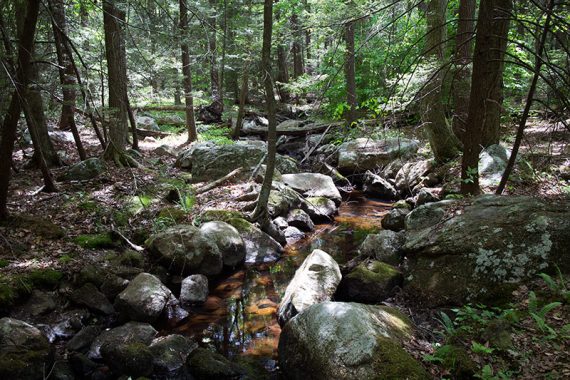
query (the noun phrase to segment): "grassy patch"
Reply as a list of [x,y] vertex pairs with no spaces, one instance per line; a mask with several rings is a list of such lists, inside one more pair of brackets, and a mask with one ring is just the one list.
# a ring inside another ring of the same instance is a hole
[[110,233],[102,233],[98,234],[86,234],[77,236],[73,241],[84,248],[94,249],[101,248],[111,248],[115,247],[115,243]]

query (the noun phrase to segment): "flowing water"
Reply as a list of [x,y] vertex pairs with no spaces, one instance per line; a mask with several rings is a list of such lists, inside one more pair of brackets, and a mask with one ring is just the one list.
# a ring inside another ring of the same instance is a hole
[[313,231],[303,239],[286,246],[282,258],[275,263],[248,266],[225,276],[210,286],[210,295],[203,305],[192,308],[190,317],[184,322],[170,330],[193,338],[203,346],[212,346],[224,356],[247,362],[259,367],[263,366],[268,373],[275,372],[277,363],[277,346],[281,329],[277,322],[276,313],[281,297],[295,272],[307,255],[317,248],[329,253],[340,264],[345,263],[354,256],[357,248],[367,235],[380,229],[381,218],[388,212],[391,204],[364,197],[360,194],[352,193],[342,203],[333,223],[317,225]]

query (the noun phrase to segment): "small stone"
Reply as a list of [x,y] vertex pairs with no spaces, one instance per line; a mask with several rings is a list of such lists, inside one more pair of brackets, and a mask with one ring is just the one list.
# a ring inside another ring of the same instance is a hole
[[311,219],[309,215],[304,211],[300,209],[292,209],[287,216],[287,222],[289,226],[295,227],[303,231],[310,231],[314,229],[314,224]]
[[74,336],[67,342],[66,348],[71,351],[86,352],[93,342],[101,332],[102,330],[100,326],[90,325],[92,326],[87,326],[82,329]]
[[192,275],[184,279],[181,284],[180,302],[183,304],[190,304],[198,302],[205,302],[207,298],[208,294],[208,281],[207,277],[203,275],[198,274],[196,275]]
[[99,291],[92,283],[87,283],[80,288],[76,290],[70,295],[70,299],[77,304],[84,306],[94,311],[109,315],[115,312],[113,305],[109,301],[104,294]]

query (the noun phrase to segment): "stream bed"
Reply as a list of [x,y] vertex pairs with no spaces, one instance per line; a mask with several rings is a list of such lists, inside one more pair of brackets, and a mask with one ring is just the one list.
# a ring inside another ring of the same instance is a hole
[[391,204],[365,197],[359,193],[352,193],[345,198],[341,204],[338,214],[331,223],[316,225],[314,230],[304,238],[286,246],[281,259],[274,263],[247,266],[223,276],[217,281],[210,284],[210,293],[205,303],[190,310],[190,317],[176,326],[172,326],[162,333],[178,333],[191,337],[202,346],[214,348],[226,357],[264,369],[269,374],[277,372],[278,343],[281,330],[277,321],[276,313],[280,300],[295,272],[307,255],[315,249],[321,249],[328,253],[341,265],[355,256],[358,247],[368,235],[379,230],[382,217],[390,210]]

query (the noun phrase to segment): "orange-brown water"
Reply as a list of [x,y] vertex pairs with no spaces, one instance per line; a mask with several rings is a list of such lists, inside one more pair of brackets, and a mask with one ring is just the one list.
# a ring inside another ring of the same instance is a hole
[[282,258],[274,263],[248,266],[223,276],[217,281],[210,284],[210,294],[204,305],[193,307],[190,311],[190,317],[169,331],[186,335],[193,338],[204,346],[213,346],[217,351],[230,358],[239,356],[264,367],[270,373],[276,370],[278,341],[281,330],[277,322],[276,313],[281,298],[290,280],[307,255],[317,248],[331,254],[339,264],[345,263],[355,255],[358,246],[368,234],[379,230],[382,217],[389,211],[392,204],[366,198],[356,193],[349,196],[342,204],[333,223],[317,225],[314,231],[301,240],[286,246]]

